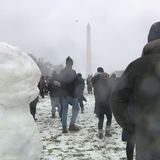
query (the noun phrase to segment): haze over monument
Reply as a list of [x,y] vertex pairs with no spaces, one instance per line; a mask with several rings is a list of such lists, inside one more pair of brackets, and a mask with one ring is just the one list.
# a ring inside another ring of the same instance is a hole
[[87,27],[87,34],[86,49],[86,76],[87,78],[89,74],[92,74],[92,61],[91,57],[92,59],[91,54],[91,32],[90,25],[88,22]]

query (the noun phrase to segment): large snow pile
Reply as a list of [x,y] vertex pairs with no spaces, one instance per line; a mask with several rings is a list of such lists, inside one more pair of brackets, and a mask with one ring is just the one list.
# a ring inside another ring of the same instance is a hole
[[39,160],[41,155],[41,151],[42,147],[41,146],[40,137],[38,132],[37,127],[30,113],[29,108],[29,103],[36,98],[39,92],[37,85],[40,79],[40,74],[41,74],[39,69],[32,59],[25,53],[21,51],[18,47],[14,47],[5,43],[1,42],[0,45],[0,74],[1,72],[0,81],[0,160]]

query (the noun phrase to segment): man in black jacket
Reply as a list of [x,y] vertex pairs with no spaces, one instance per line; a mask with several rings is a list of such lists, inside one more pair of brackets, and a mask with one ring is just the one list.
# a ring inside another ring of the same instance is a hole
[[[156,22],[158,23],[153,24],[149,32],[148,38],[148,42],[145,46],[142,53],[142,57],[141,57],[130,63],[119,80],[116,86],[112,92],[110,99],[112,110],[116,120],[121,127],[128,131],[133,141],[135,140],[136,144],[136,160],[160,160],[160,22]],[[128,111],[127,106],[129,102],[130,96],[134,91],[136,108],[135,123]]]
[[62,133],[67,133],[67,119],[68,107],[70,103],[72,105],[74,110],[73,114],[71,118],[70,127],[69,125],[69,130],[78,131],[79,129],[75,124],[75,122],[79,112],[79,107],[78,100],[76,96],[76,87],[78,84],[78,79],[75,70],[72,69],[73,64],[73,60],[69,57],[67,57],[66,62],[66,66],[65,68],[61,70],[60,75],[60,82],[54,81],[54,84],[57,85],[61,86],[62,90],[62,101],[63,105],[62,114],[62,126],[63,130]]

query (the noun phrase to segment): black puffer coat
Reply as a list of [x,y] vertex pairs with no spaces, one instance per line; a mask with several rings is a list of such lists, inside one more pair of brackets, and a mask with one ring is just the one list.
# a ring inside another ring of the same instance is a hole
[[[160,38],[159,40],[153,41],[147,44],[144,48],[143,53],[141,58],[139,58],[128,65],[113,91],[110,98],[111,107],[115,118],[121,127],[129,131],[129,132],[133,139],[133,135],[135,130],[136,144],[137,160],[160,160]],[[135,123],[128,111],[127,106],[129,102],[130,96],[134,91],[136,107]]]
[[87,101],[83,94],[85,86],[85,83],[83,78],[82,77],[78,77],[77,76],[78,80],[76,88],[76,97],[78,98],[79,102],[83,101]]
[[109,83],[110,82],[105,79],[102,79],[101,74],[97,75],[92,78],[92,83],[94,88],[95,102],[95,113],[98,115],[107,114],[111,114],[110,104],[109,103],[109,99],[111,92],[112,89]]

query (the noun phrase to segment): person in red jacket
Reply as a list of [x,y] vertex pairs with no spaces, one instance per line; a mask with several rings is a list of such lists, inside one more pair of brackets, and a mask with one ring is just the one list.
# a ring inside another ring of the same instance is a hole
[[41,77],[40,81],[38,85],[40,92],[41,97],[44,98],[44,94],[45,86],[44,76],[41,76]]

